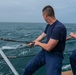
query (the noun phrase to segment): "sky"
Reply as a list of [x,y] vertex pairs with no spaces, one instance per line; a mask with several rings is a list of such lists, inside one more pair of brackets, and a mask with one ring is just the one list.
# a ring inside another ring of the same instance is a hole
[[0,22],[30,22],[41,23],[45,23],[45,22],[42,15],[42,10],[45,6],[50,5],[54,8],[55,14],[57,19],[64,23],[76,23],[76,0],[0,0]]

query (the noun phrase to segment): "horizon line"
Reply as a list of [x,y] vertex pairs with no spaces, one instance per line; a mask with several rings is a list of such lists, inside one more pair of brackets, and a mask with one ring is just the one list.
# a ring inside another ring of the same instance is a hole
[[[47,23],[45,22],[20,22],[14,21],[16,22],[12,21],[7,22],[3,21],[5,22],[0,22],[1,23]],[[76,23],[70,23],[72,24],[76,24]],[[63,23],[63,22],[62,21],[62,23]],[[67,23],[66,22],[66,24],[67,24]]]

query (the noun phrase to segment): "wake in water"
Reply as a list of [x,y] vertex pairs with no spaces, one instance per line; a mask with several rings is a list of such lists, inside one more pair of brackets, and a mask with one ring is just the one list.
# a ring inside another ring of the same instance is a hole
[[10,50],[11,49],[17,49],[27,47],[27,45],[25,44],[19,44],[15,45],[10,45],[2,46],[1,48],[2,50],[6,49]]
[[72,67],[71,66],[69,63],[68,65],[64,65],[62,68],[62,70],[67,70]]
[[62,70],[70,70],[71,69],[71,65],[69,64],[65,65],[62,67]]
[[[1,47],[0,49],[5,50],[7,50],[5,51],[7,56],[7,57],[12,59],[13,58],[20,58],[27,57],[30,52],[31,49],[26,45],[28,44],[16,44],[14,45],[6,45]],[[0,57],[1,60],[3,58],[1,57]],[[10,51],[6,51],[8,50],[10,50]]]

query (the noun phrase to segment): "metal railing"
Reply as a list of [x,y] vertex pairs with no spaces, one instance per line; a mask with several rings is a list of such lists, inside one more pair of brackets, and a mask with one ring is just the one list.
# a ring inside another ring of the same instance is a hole
[[18,73],[9,60],[3,51],[0,49],[0,53],[3,58],[10,68],[14,74],[15,75],[20,75]]

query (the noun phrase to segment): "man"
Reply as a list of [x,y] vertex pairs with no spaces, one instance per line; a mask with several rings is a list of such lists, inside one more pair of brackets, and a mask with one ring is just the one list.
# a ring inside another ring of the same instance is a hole
[[[71,55],[70,58],[70,62],[72,69],[74,75],[76,75],[76,50],[74,50]],[[72,32],[70,34],[71,39],[72,38],[76,38],[76,34]]]
[[[63,53],[65,47],[66,35],[66,29],[64,25],[55,18],[55,15],[54,10],[51,6],[47,5],[49,6],[44,7],[42,11],[44,20],[48,23],[44,31],[37,39],[33,41],[35,46],[39,46],[43,49],[27,64],[23,75],[31,75],[37,70],[44,65],[46,66],[46,75],[61,75],[61,69],[62,65]],[[47,39],[45,43],[41,43],[40,41],[44,38],[46,37]],[[32,43],[29,44],[32,45]]]

